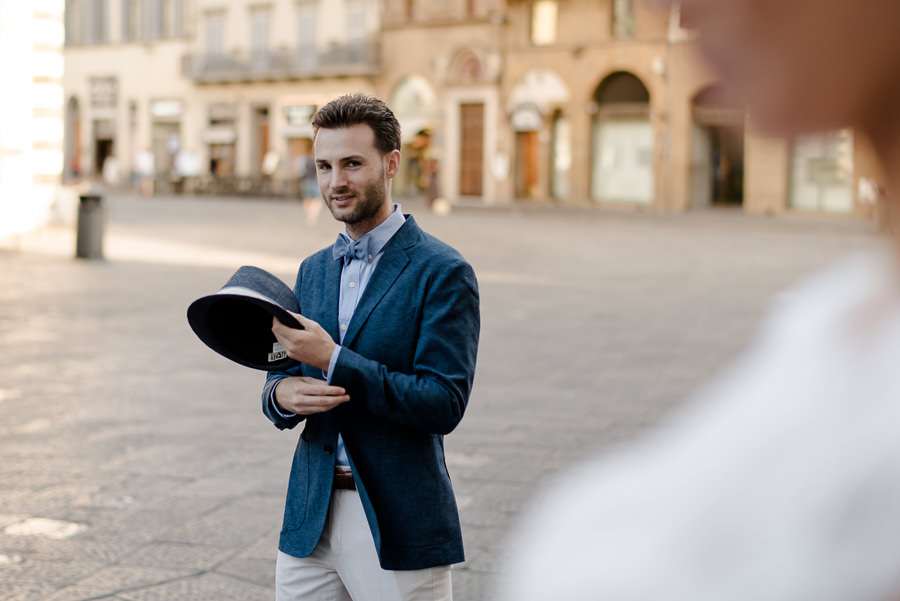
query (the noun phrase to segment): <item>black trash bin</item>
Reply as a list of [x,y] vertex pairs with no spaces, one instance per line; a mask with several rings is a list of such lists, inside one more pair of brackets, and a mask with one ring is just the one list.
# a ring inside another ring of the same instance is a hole
[[103,240],[104,220],[102,196],[98,194],[85,194],[79,196],[79,203],[77,221],[76,258],[93,259],[103,259]]

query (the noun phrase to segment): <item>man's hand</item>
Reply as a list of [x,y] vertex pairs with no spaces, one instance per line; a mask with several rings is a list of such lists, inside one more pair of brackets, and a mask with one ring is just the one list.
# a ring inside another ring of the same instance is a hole
[[332,354],[336,345],[330,335],[317,323],[291,311],[291,313],[305,329],[301,330],[288,327],[281,323],[277,318],[273,318],[273,325],[272,330],[278,341],[287,353],[289,357],[307,365],[327,371]]
[[344,388],[328,385],[325,381],[307,377],[289,377],[280,381],[275,389],[275,400],[279,407],[284,411],[303,416],[326,412],[337,406],[351,400]]

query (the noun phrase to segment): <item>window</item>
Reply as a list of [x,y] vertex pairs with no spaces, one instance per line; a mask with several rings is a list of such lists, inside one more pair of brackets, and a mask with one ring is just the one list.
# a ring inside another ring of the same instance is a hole
[[84,0],[67,0],[65,10],[65,45],[76,45],[84,42]]
[[220,12],[206,14],[205,28],[206,38],[206,53],[211,57],[220,57],[224,54],[223,49],[224,13]]
[[613,35],[618,38],[624,38],[633,37],[634,33],[634,0],[613,0]]
[[539,46],[551,45],[556,43],[557,35],[558,3],[554,0],[539,0],[532,5],[531,26],[531,40],[532,44]]
[[317,8],[314,2],[307,1],[299,4],[299,22],[298,43],[300,55],[300,62],[303,67],[311,67],[317,64],[316,43]]
[[348,40],[352,46],[364,41],[367,37],[366,6],[365,0],[348,0],[347,7],[347,24]]
[[184,34],[184,0],[173,0],[173,5],[172,9],[170,35],[172,37],[182,37]]
[[690,11],[686,9],[679,3],[672,3],[670,12],[668,38],[670,42],[682,42],[688,40],[693,36]]
[[122,41],[133,41],[138,40],[140,31],[138,26],[140,15],[140,0],[122,0],[121,6],[122,10]]
[[141,16],[142,26],[142,38],[149,40],[160,39],[163,35],[163,0],[142,0],[141,4],[142,6]]
[[106,0],[90,0],[88,7],[88,42],[95,44],[108,42],[107,11]]
[[251,12],[251,66],[254,71],[263,70],[268,66],[270,17],[270,9],[266,7],[264,8],[254,8]]
[[160,0],[160,37],[164,38],[168,38],[172,36],[173,28],[174,8],[174,0]]
[[790,207],[797,210],[849,214],[853,211],[854,197],[853,193],[854,171],[853,152],[854,148],[852,132],[847,129],[800,137],[794,141],[791,172]]

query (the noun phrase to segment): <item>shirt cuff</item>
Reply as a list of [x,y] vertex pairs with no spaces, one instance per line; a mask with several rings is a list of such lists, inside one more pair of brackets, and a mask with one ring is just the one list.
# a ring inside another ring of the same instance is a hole
[[284,419],[289,419],[297,416],[293,413],[287,413],[281,410],[275,399],[275,388],[277,388],[277,383],[271,390],[269,394],[269,402],[274,412]]
[[331,375],[333,372],[337,362],[340,352],[342,348],[340,345],[336,345],[331,355],[327,371],[323,373],[324,378],[329,385],[331,384]]

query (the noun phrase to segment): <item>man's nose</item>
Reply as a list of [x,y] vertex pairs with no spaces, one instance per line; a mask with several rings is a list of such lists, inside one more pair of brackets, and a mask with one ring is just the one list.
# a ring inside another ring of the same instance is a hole
[[342,188],[347,186],[348,182],[347,175],[345,170],[341,168],[334,168],[332,172],[332,179],[331,184],[333,188]]

